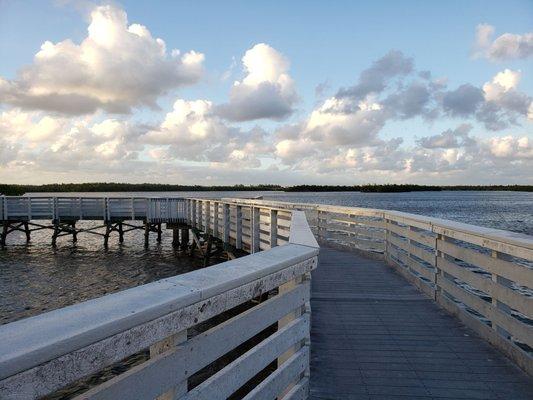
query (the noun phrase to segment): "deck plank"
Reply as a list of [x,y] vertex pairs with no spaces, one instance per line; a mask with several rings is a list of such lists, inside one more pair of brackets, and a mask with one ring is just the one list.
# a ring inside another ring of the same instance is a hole
[[310,398],[315,400],[386,399],[533,399],[533,380],[504,356],[459,321],[444,311],[381,261],[367,259],[355,254],[322,247],[319,268],[313,272],[312,287],[311,373]]

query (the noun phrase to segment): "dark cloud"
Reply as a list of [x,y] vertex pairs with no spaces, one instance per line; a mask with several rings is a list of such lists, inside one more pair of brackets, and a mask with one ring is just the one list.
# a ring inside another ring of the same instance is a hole
[[429,149],[435,149],[440,148],[444,149],[457,148],[465,146],[469,146],[475,144],[474,140],[468,136],[469,133],[472,129],[472,125],[468,124],[463,124],[453,130],[449,129],[437,135],[420,138],[417,142],[421,147]]
[[392,50],[380,59],[374,62],[372,66],[361,73],[359,79],[358,83],[354,86],[346,88],[341,88],[336,95],[337,98],[350,97],[360,100],[364,99],[369,93],[381,93],[386,87],[390,80],[396,77],[408,75],[413,71],[414,67],[413,59],[405,56],[401,51]]
[[280,120],[285,118],[293,112],[292,106],[294,99],[286,96],[282,93],[282,89],[278,83],[263,82],[256,86],[252,87],[241,85],[234,87],[230,96],[230,102],[217,107],[215,112],[224,118],[234,121],[246,121],[260,119],[269,119]]
[[483,90],[470,84],[464,84],[455,89],[456,90],[446,92],[443,97],[442,102],[443,109],[452,116],[467,117],[473,115],[484,101]]

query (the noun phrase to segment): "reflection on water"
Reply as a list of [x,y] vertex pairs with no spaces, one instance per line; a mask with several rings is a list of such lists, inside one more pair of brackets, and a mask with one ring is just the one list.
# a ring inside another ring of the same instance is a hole
[[[153,236],[149,247],[145,249],[143,231],[126,232],[124,244],[119,246],[117,236],[111,237],[108,251],[103,248],[103,237],[80,233],[77,245],[70,242],[69,237],[59,238],[57,250],[51,247],[51,230],[33,232],[31,244],[26,245],[22,233],[10,234],[7,248],[0,251],[0,324],[5,323],[110,293],[190,271],[201,266],[201,262],[171,248],[171,231],[163,230],[163,243],[157,244]],[[460,221],[477,225],[533,234],[533,193],[513,192],[425,192],[403,193],[299,193],[245,192],[218,192],[180,193],[147,193],[151,196],[229,197],[234,196],[251,197],[263,195],[265,199],[391,209]],[[143,196],[139,192],[126,195]],[[103,194],[89,193],[95,197]]]

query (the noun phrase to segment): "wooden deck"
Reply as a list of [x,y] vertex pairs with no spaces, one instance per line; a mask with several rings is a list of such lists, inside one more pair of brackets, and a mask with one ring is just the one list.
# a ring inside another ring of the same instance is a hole
[[382,262],[363,258],[354,254],[321,247],[319,268],[314,271],[312,280],[311,381],[310,399],[418,399],[533,399],[533,380],[504,356],[421,293]]

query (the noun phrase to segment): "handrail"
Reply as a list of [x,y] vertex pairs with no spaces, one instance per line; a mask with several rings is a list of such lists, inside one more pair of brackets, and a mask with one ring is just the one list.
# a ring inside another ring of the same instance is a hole
[[113,197],[91,196],[78,197],[58,196],[4,196],[0,197],[0,221],[62,220],[109,220],[113,219],[132,220],[140,219],[150,222],[175,222],[184,220],[185,216],[184,204],[186,199],[175,197]]
[[[259,387],[270,391],[280,388],[284,393],[287,388],[297,387],[305,393],[308,385],[310,271],[317,266],[318,244],[310,239],[310,232],[302,213],[289,213],[290,242],[278,246],[277,241],[263,251],[206,268],[116,293],[0,326],[0,399],[32,399],[50,394],[144,349],[150,348],[150,359],[82,394],[79,399],[152,399],[164,394],[174,398],[200,395],[206,398],[227,397],[277,358],[279,367]],[[187,382],[195,373],[276,323],[278,327],[241,356],[189,392]],[[197,325],[226,311],[246,304],[245,310],[222,323],[217,323],[201,334],[194,334]],[[208,214],[204,213],[203,219],[189,222],[198,225],[210,225]],[[254,306],[249,300],[270,294],[269,299]],[[186,207],[190,212],[192,201],[186,201]],[[231,382],[222,389],[220,381]],[[260,396],[260,389],[250,394]],[[262,216],[257,212],[256,221]]]
[[[483,227],[437,218],[396,211],[366,208],[258,200],[254,204],[291,210],[305,210],[313,226],[319,243],[352,251],[356,251],[365,256],[384,260],[423,292],[476,331],[483,337],[504,352],[526,371],[533,375],[533,237],[524,234]],[[252,203],[244,199],[245,204]]]

